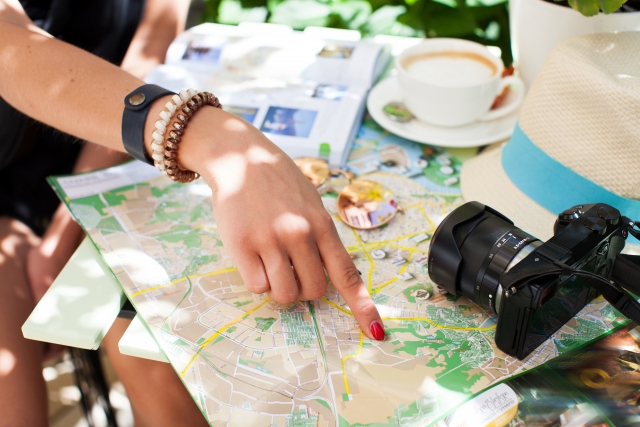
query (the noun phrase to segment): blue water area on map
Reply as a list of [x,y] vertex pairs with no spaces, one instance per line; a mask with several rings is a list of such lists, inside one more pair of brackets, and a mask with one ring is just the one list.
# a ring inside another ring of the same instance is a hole
[[[412,179],[416,182],[430,191],[447,194],[460,194],[459,177],[462,162],[441,148],[417,143],[389,133],[370,120],[366,120],[359,130],[347,164],[348,168],[356,174],[360,175],[377,171],[397,173]],[[441,169],[447,171],[448,167],[450,174],[441,173]],[[450,185],[445,185],[446,181]]]

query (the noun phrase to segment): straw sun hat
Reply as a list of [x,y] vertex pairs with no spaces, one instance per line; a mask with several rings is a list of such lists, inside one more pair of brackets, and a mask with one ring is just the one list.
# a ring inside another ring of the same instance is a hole
[[[461,173],[461,188],[465,200],[476,200],[494,208],[508,217],[520,228],[544,241],[552,236],[554,223],[558,213],[575,205],[602,202],[617,207],[624,216],[640,221],[640,32],[594,34],[571,39],[560,43],[548,58],[532,85],[523,105],[518,125],[508,143],[493,146],[464,164]],[[638,241],[629,238],[634,253],[639,250]]]

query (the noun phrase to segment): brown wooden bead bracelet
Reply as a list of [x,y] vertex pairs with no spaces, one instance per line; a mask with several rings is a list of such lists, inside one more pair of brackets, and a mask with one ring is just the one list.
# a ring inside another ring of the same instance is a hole
[[199,174],[190,170],[181,169],[178,164],[178,153],[181,140],[188,123],[197,110],[203,106],[207,105],[222,109],[222,106],[217,97],[208,92],[199,92],[187,101],[177,113],[174,120],[171,124],[171,130],[169,130],[165,145],[164,160],[166,174],[175,182],[187,183],[199,178]]

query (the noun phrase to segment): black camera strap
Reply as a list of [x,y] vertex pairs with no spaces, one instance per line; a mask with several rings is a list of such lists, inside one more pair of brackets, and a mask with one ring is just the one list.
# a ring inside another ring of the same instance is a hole
[[612,271],[611,280],[617,284],[635,293],[640,295],[640,256],[618,254]]
[[640,324],[640,304],[627,290],[640,295],[640,256],[617,254],[610,280],[594,273],[573,268],[565,264],[559,263],[537,265],[526,267],[520,270],[505,274],[500,281],[503,288],[511,292],[527,285],[532,281],[547,277],[560,276],[576,276],[586,279],[588,283],[600,292],[606,300],[632,321]]

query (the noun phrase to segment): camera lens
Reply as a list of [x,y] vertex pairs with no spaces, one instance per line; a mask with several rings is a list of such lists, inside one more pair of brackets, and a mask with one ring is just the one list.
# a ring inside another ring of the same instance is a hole
[[438,227],[432,239],[429,252],[429,274],[432,281],[453,294],[461,294],[483,307],[493,311],[499,306],[499,298],[502,293],[499,282],[500,277],[542,244],[539,240],[518,228],[506,217],[489,207],[476,202],[470,202],[461,206],[449,214]]

